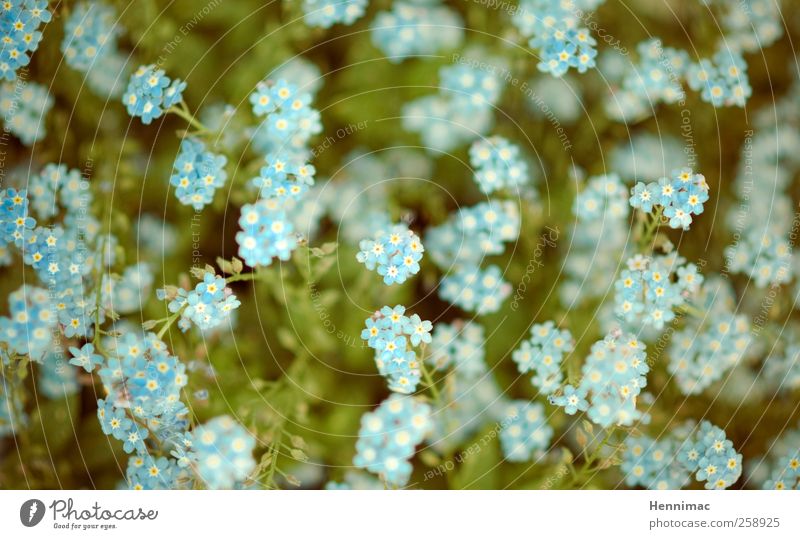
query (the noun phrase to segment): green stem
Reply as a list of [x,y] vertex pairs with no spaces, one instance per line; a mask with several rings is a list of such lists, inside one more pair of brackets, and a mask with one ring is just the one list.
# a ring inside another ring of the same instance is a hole
[[616,430],[615,426],[610,427],[612,428],[607,429],[606,434],[604,437],[591,454],[587,455],[584,464],[574,475],[573,481],[570,483],[569,488],[579,485],[583,476],[590,472],[597,471],[591,469],[592,464],[597,460],[602,450],[608,442]]
[[182,101],[179,106],[172,106],[165,112],[175,114],[183,119],[198,131],[198,134],[207,134],[211,133],[211,130],[193,116],[184,102]]
[[161,454],[165,454],[164,448],[162,442],[158,438],[155,433],[152,433],[145,423],[141,421],[128,409],[126,409],[126,415],[135,423],[139,426],[146,430],[147,432],[152,434],[152,436],[145,439],[146,440],[152,440],[156,445],[158,450]]
[[[29,447],[31,446],[26,425],[23,424],[24,412],[24,407],[23,398],[25,394],[23,385],[19,382],[23,379],[20,370],[30,368],[30,363],[22,360],[22,356],[15,355],[10,358],[10,361],[7,373],[6,368],[0,361],[0,371],[7,387],[9,394],[7,401],[12,428],[12,433],[17,442],[24,447]],[[13,369],[10,367],[14,365]]]
[[690,303],[686,303],[675,308],[679,311],[696,318],[701,320],[707,315],[705,313]]
[[261,278],[262,274],[257,272],[251,272],[249,273],[242,273],[230,276],[226,278],[226,283],[231,283],[236,282],[257,280]]
[[657,206],[656,213],[652,215],[652,220],[647,224],[643,232],[640,243],[643,247],[649,245],[653,239],[661,223],[663,212],[663,206]]
[[166,321],[163,327],[159,331],[157,335],[157,339],[161,340],[163,336],[170,327],[182,314],[186,307],[184,304],[180,309],[171,315]]
[[439,405],[442,401],[441,394],[434,381],[430,373],[425,365],[424,347],[421,354],[420,363],[420,367],[422,374],[427,386],[430,390],[435,402]]
[[95,332],[92,340],[92,344],[99,353],[106,357],[110,355],[103,347],[100,339],[101,335],[105,333],[100,328],[100,314],[102,294],[103,268],[105,256],[106,236],[103,236],[100,246],[98,261],[98,266],[95,272],[95,281],[97,285],[95,302],[94,325]]

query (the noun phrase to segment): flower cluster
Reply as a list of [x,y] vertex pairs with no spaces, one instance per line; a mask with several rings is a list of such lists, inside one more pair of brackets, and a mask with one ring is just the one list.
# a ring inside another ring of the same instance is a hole
[[[115,341],[108,341],[115,352],[98,371],[108,397],[98,407],[98,416],[105,432],[124,442],[124,450],[129,453],[134,452],[142,453],[146,451],[145,440],[151,433],[165,442],[183,432],[188,423],[188,410],[180,399],[181,390],[188,382],[185,366],[177,357],[170,354],[165,344],[154,334],[139,335],[129,331]],[[127,414],[128,409],[132,415],[131,421],[118,423],[114,418],[120,418]]]
[[68,65],[79,71],[88,72],[105,56],[116,52],[116,40],[121,31],[121,27],[115,24],[116,14],[113,8],[103,3],[82,2],[77,5],[65,22],[64,35],[61,45],[61,50]]
[[519,348],[513,352],[512,357],[520,373],[524,374],[533,371],[531,382],[542,394],[549,395],[559,388],[563,380],[561,367],[564,356],[572,351],[574,343],[571,333],[567,330],[560,330],[556,328],[554,322],[549,321],[542,324],[534,324],[530,331],[530,338],[522,342]]
[[524,401],[514,401],[507,405],[501,424],[502,428],[499,434],[501,445],[505,458],[512,462],[525,462],[541,456],[549,445],[554,430],[546,422],[544,416],[544,408],[541,404]]
[[584,87],[578,78],[570,74],[566,74],[561,77],[548,77],[534,76],[527,84],[528,89],[526,104],[527,108],[535,117],[552,121],[562,141],[566,147],[567,134],[560,131],[562,124],[573,124],[583,117],[584,111]]
[[723,0],[708,0],[709,4],[713,3],[722,8],[723,12],[720,17],[724,35],[724,45],[731,50],[737,51],[754,52],[769,47],[784,34],[784,26],[781,22],[781,15],[780,6],[769,0],[748,0],[744,2],[730,3]]
[[300,90],[307,92],[313,96],[322,88],[324,81],[320,69],[316,64],[302,56],[294,56],[284,62],[270,73],[268,78],[275,80],[285,80],[294,85]]
[[800,449],[800,428],[795,428],[783,430],[780,435],[769,441],[766,454],[752,459],[749,463],[746,478],[746,487],[760,485],[762,489],[779,490],[800,489]]
[[688,472],[676,458],[681,443],[671,436],[660,440],[655,440],[645,435],[635,439],[629,437],[622,459],[621,469],[625,476],[625,483],[629,486],[640,486],[647,489],[656,490],[674,490],[681,489],[689,483],[690,479]]
[[784,344],[781,350],[777,350],[770,354],[765,362],[765,366],[763,376],[766,380],[771,382],[772,387],[779,393],[790,393],[800,387],[800,345],[796,333],[785,338]]
[[31,200],[31,207],[38,218],[47,219],[54,217],[59,213],[59,204],[71,212],[76,212],[80,210],[82,204],[86,204],[89,199],[88,186],[77,169],[70,169],[64,164],[57,165],[52,163],[44,166],[39,174],[32,175],[29,182],[29,192]]
[[367,4],[367,0],[303,0],[303,10],[306,15],[305,22],[310,26],[328,28],[338,23],[350,25],[363,16],[365,12]]
[[705,481],[705,489],[725,489],[734,484],[742,474],[742,455],[737,453],[724,431],[704,420],[681,445],[677,458],[690,473],[694,473],[697,481]]
[[[356,247],[361,240],[372,235],[376,230],[389,229],[392,225],[392,220],[387,212],[389,191],[387,182],[376,182],[375,178],[406,176],[421,177],[429,173],[429,163],[420,158],[420,154],[406,149],[394,149],[379,154],[361,149],[349,153],[343,157],[337,173],[334,178],[336,189],[317,189],[314,194],[315,198],[314,202],[320,217],[327,215],[335,222],[339,224],[339,232],[346,242]],[[304,229],[317,228],[319,222],[315,218]],[[424,166],[418,166],[421,161]]]
[[[243,206],[238,223],[242,229],[236,236],[240,255],[249,266],[269,266],[274,259],[287,260],[298,244],[294,222],[310,224],[304,210],[311,210],[302,199],[314,182],[315,168],[304,161],[309,151],[306,145],[311,136],[321,131],[320,113],[310,106],[312,98],[310,93],[300,93],[296,85],[284,79],[260,81],[249,97],[254,115],[265,118],[252,134],[253,147],[265,154],[265,165],[261,168],[260,175],[250,182],[259,190],[259,199],[256,203]],[[313,204],[313,212],[319,212],[321,208]]]
[[659,136],[646,132],[633,135],[628,139],[617,144],[610,154],[611,167],[619,176],[632,179],[645,181],[649,178],[658,178],[669,175],[671,171],[680,169],[686,163],[686,155],[680,142],[676,137],[668,135]]
[[607,219],[626,219],[629,212],[625,197],[623,184],[617,174],[613,174],[594,176],[588,179],[586,187],[578,193],[573,206],[573,213],[580,221],[589,223],[603,221]]
[[23,262],[38,271],[40,275],[45,275],[53,261],[51,255],[58,250],[59,239],[63,234],[63,229],[56,227],[51,228],[39,226],[35,228],[32,232],[28,232],[25,236],[22,250]]
[[344,476],[345,482],[328,481],[325,486],[325,490],[385,490],[385,485],[381,480],[369,474],[357,471],[347,471]]
[[475,434],[488,427],[495,427],[488,436],[495,437],[503,424],[511,419],[505,417],[507,401],[494,379],[484,374],[474,377],[456,370],[448,374],[446,389],[444,396],[446,404],[432,416],[433,427],[427,441],[434,447],[443,451],[452,451],[471,439]]
[[685,51],[663,46],[661,39],[654,38],[637,44],[637,50],[639,54],[639,63],[635,70],[631,70],[626,74],[623,84],[624,91],[633,95],[644,104],[651,107],[661,103],[672,104],[685,100],[686,95],[681,82],[685,75],[689,66],[689,55]]
[[440,370],[451,368],[459,375],[465,378],[473,379],[485,373],[486,369],[485,360],[484,333],[483,327],[473,321],[457,320],[450,324],[437,323],[430,346],[431,352],[427,360],[435,369]]
[[443,278],[440,285],[439,294],[441,298],[465,310],[481,314],[493,313],[499,310],[503,302],[511,294],[511,285],[503,279],[500,268],[494,264],[483,269],[476,267],[468,267],[457,269]]
[[481,108],[471,111],[455,106],[453,101],[448,96],[436,94],[422,97],[413,101],[408,102],[403,106],[402,115],[403,126],[406,131],[419,134],[424,147],[430,152],[448,152],[488,132],[493,125],[492,108]]
[[659,255],[649,258],[638,255],[628,260],[626,269],[622,271],[615,283],[615,314],[629,324],[640,323],[644,326],[651,325],[658,330],[675,318],[674,310],[686,304],[686,300],[698,291],[703,279],[694,264],[688,263],[674,251],[666,255]]
[[104,364],[104,360],[103,356],[95,352],[95,346],[91,343],[86,343],[81,348],[75,347],[70,347],[69,350],[72,356],[68,363],[82,368],[87,372],[91,373],[98,367]]
[[251,183],[259,189],[259,193],[262,198],[272,198],[281,199],[292,198],[297,199],[304,195],[314,183],[315,168],[311,165],[294,159],[286,160],[279,155],[273,154],[265,157],[265,166],[261,168],[260,175],[252,179]]
[[[300,93],[296,85],[284,79],[260,81],[249,97],[254,115],[265,118],[252,134],[253,147],[265,154],[265,163],[260,172],[260,176],[250,182],[259,189],[260,198],[256,203],[243,206],[238,223],[242,229],[236,236],[239,252],[245,263],[253,267],[270,265],[274,259],[287,260],[298,244],[294,222],[308,217],[303,210],[311,210],[303,202],[302,197],[314,183],[315,168],[304,161],[309,151],[306,145],[311,136],[321,131],[320,113],[310,106],[312,98],[310,93]],[[317,212],[320,208],[313,204],[313,211]]]
[[37,50],[43,34],[39,29],[43,23],[48,23],[52,18],[46,0],[15,0],[5,2],[0,9],[0,34],[3,42],[0,51],[0,80],[15,81],[17,77],[16,73],[19,68],[29,64],[31,54]]
[[482,202],[474,206],[461,208],[450,216],[445,223],[428,229],[425,236],[425,244],[428,245],[432,261],[444,271],[452,267],[471,266],[478,266],[485,257],[500,254],[505,250],[504,243],[516,240],[519,234],[521,221],[518,206],[512,201],[493,201]]
[[[48,164],[38,173],[30,176],[32,210],[38,211],[44,223],[37,227],[36,220],[29,215],[28,193],[8,188],[0,194],[0,244],[12,244],[18,248],[23,263],[33,268],[38,279],[47,289],[60,328],[66,337],[90,336],[93,306],[87,300],[89,285],[83,281],[91,272],[97,256],[98,224],[94,218],[86,215],[84,210],[91,205],[92,198],[88,184],[76,169],[71,170],[62,165]],[[45,219],[56,216],[62,220],[59,224],[44,224]],[[10,253],[6,250],[4,263],[11,264]],[[100,312],[98,317],[104,321],[104,313]]]
[[281,260],[288,260],[291,253],[297,246],[297,239],[294,233],[294,228],[287,218],[286,212],[282,207],[279,200],[274,198],[260,200],[254,204],[248,204],[243,206],[238,225],[243,229],[236,234],[236,241],[239,246],[239,255],[247,265],[253,267],[270,265],[276,257]]
[[227,174],[224,167],[227,161],[226,156],[213,153],[207,150],[204,141],[191,137],[182,140],[179,153],[173,165],[174,171],[170,178],[170,184],[176,188],[175,193],[182,205],[192,206],[197,212],[212,202],[215,191],[224,185],[227,178]]
[[179,457],[179,465],[186,465],[187,460],[195,464],[198,476],[212,489],[230,489],[247,478],[256,464],[252,454],[256,444],[255,438],[241,425],[228,416],[218,416],[197,427],[187,435],[182,445],[176,452]]
[[774,214],[770,219],[757,223],[754,218],[753,226],[742,231],[739,241],[725,249],[725,257],[732,273],[743,273],[748,276],[756,287],[761,288],[785,284],[791,281],[793,272],[793,261],[792,248],[788,237],[784,237],[785,212],[781,209],[782,204],[778,203],[773,208]]
[[64,398],[79,393],[80,389],[80,385],[77,376],[77,370],[69,365],[64,365],[60,352],[48,352],[44,357],[43,361],[39,365],[38,376],[36,381],[39,393],[48,399],[53,399]]
[[29,265],[36,270],[39,276],[44,282],[48,281],[51,273],[56,273],[60,271],[57,260],[58,253],[64,245],[62,240],[64,231],[60,226],[49,227],[39,226],[32,231],[26,232],[21,251],[23,263]]
[[419,272],[420,267],[419,263],[423,256],[424,248],[419,237],[404,225],[394,225],[391,229],[378,231],[372,239],[366,239],[361,241],[359,245],[360,250],[356,259],[370,270],[377,270],[378,274],[383,276],[383,280],[386,285],[405,282],[409,277]]
[[609,115],[620,121],[637,121],[654,114],[656,105],[660,103],[672,104],[685,102],[686,94],[684,83],[692,90],[700,92],[701,98],[716,107],[743,106],[752,93],[747,74],[747,67],[739,51],[731,47],[727,40],[719,44],[717,53],[710,59],[701,59],[697,62],[691,62],[689,53],[683,50],[663,46],[661,39],[653,38],[637,44],[639,59],[638,65],[624,60],[621,68],[607,72],[612,81],[621,79],[619,89],[612,86],[612,91],[606,96],[606,109]]
[[[197,284],[194,290],[188,291],[182,288],[178,289],[175,297],[170,302],[168,306],[171,313],[180,313],[181,317],[179,325],[183,331],[188,330],[192,322],[200,329],[205,331],[217,327],[228,319],[231,315],[232,311],[239,307],[240,303],[227,286],[224,278],[207,272],[202,281]],[[166,298],[166,292],[162,290],[159,295]]]
[[122,103],[126,105],[129,116],[141,118],[142,123],[149,124],[164,114],[167,109],[181,102],[183,92],[187,84],[179,79],[170,80],[162,69],[157,69],[155,65],[146,65],[140,67],[132,74],[127,88],[122,97]]
[[45,118],[55,102],[44,86],[37,83],[18,81],[13,83],[7,82],[0,84],[0,117],[3,121],[5,128],[28,146],[44,138],[46,133],[45,124]]
[[494,70],[476,69],[471,65],[460,63],[442,67],[440,74],[440,92],[444,95],[448,95],[453,106],[465,111],[482,110],[494,104],[499,100],[503,87]]
[[551,2],[547,0],[524,0],[515,12],[513,22],[524,36],[530,38],[528,46],[538,50],[540,61],[537,66],[540,71],[559,77],[563,75],[571,68],[583,73],[594,67],[597,54],[595,47],[597,43],[591,36],[588,29],[577,27],[584,10],[592,10],[604,0],[577,0],[570,2]]
[[[427,362],[438,371],[449,369],[443,394],[444,402],[432,417],[432,429],[427,441],[434,447],[444,452],[453,451],[487,425],[509,420],[504,417],[507,402],[493,378],[487,374],[484,328],[476,322],[458,319],[450,323],[437,323],[434,331]],[[498,428],[492,431],[492,436],[497,435]]]
[[387,378],[390,390],[402,393],[412,393],[420,380],[421,370],[414,347],[424,343],[430,343],[432,324],[428,321],[424,321],[417,315],[405,316],[405,307],[398,305],[393,308],[386,306],[366,320],[366,327],[360,335],[375,352],[375,361],[381,375]]
[[574,414],[577,410],[587,411],[591,421],[605,428],[615,425],[629,426],[643,416],[636,408],[637,397],[646,383],[646,375],[650,370],[645,358],[645,345],[633,335],[614,332],[592,345],[590,354],[583,366],[581,380],[577,388],[567,384],[560,395],[551,395],[550,400],[551,404],[563,407],[567,413]]
[[[578,193],[572,209],[576,222],[572,230],[570,248],[564,264],[564,271],[567,277],[561,287],[562,304],[568,306],[592,300],[595,296],[602,296],[611,286],[619,264],[619,256],[625,252],[628,242],[628,218],[630,209],[627,199],[625,187],[617,174],[589,177],[584,189]],[[549,230],[548,239],[556,239]]]
[[[105,346],[113,351],[98,372],[108,397],[98,400],[98,417],[103,432],[122,442],[124,451],[133,454],[129,462],[126,484],[132,489],[177,488],[189,484],[194,472],[210,488],[232,488],[235,481],[243,480],[255,465],[252,455],[254,441],[243,428],[226,416],[218,417],[192,430],[188,416],[189,411],[179,397],[188,380],[185,366],[177,357],[170,354],[166,346],[156,335],[151,333],[141,336],[133,332],[125,332],[121,337],[107,340]],[[156,457],[147,442],[152,439],[160,449],[166,449],[169,454]]]
[[353,461],[356,466],[376,474],[387,484],[392,487],[401,487],[406,485],[411,475],[412,467],[409,461],[415,453],[415,448],[424,438],[431,425],[431,407],[419,400],[412,397],[392,394],[375,410],[362,416],[358,440],[356,444],[357,453]]
[[[403,125],[406,130],[420,135],[425,146],[430,151],[449,151],[465,143],[470,142],[489,131],[492,125],[492,115],[493,107],[500,98],[505,82],[500,73],[500,69],[493,66],[499,61],[492,59],[479,62],[475,58],[461,63],[443,67],[440,71],[441,84],[439,93],[423,97],[405,104],[403,108]],[[491,67],[482,68],[483,64]]]
[[701,98],[716,107],[729,106],[744,107],[747,100],[752,94],[747,74],[747,65],[740,53],[726,48],[717,51],[711,60],[702,59],[696,64],[692,64],[687,71],[687,82],[690,88],[701,93]]
[[784,458],[783,465],[779,468],[775,470],[770,478],[764,485],[764,489],[777,490],[800,490],[800,447],[790,455]]
[[691,169],[685,168],[679,171],[674,172],[671,178],[662,178],[652,183],[637,182],[632,192],[630,199],[631,206],[647,213],[651,212],[656,205],[660,207],[671,228],[687,230],[692,222],[692,215],[700,215],[703,211],[703,205],[708,199],[708,186],[703,175],[693,173]]
[[133,490],[175,489],[180,487],[182,482],[187,482],[187,478],[180,468],[170,459],[149,454],[132,456],[128,461],[125,482],[121,484],[119,488],[126,488]]
[[142,262],[124,268],[121,275],[115,276],[104,273],[101,284],[100,308],[106,311],[117,314],[129,314],[141,311],[146,303],[154,278],[152,270],[149,264]]
[[675,378],[679,388],[684,394],[691,395],[700,393],[740,362],[747,352],[752,340],[750,323],[744,314],[735,314],[734,294],[730,284],[717,278],[712,282],[705,283],[698,298],[698,302],[706,316],[702,318],[690,317],[685,327],[678,331],[673,336],[669,351],[670,358],[669,371]]
[[800,449],[798,449],[793,456],[787,458],[782,468],[776,471],[773,475],[764,485],[764,489],[775,490],[790,490],[788,489],[800,490]]
[[371,35],[373,44],[384,53],[389,61],[397,63],[408,57],[435,54],[440,51],[458,46],[463,39],[464,22],[456,12],[446,7],[410,1],[399,1],[394,3],[392,11],[380,11],[375,17],[371,27]]
[[[788,190],[791,178],[800,167],[800,155],[797,151],[796,133],[785,128],[770,127],[768,118],[759,118],[760,129],[752,139],[752,147],[743,148],[736,181],[740,204],[732,206],[728,216],[729,225],[734,231],[733,243],[725,249],[726,265],[731,272],[745,274],[757,288],[761,288],[789,283],[795,272],[795,266],[791,236],[796,225],[791,201],[785,197],[776,195]],[[785,100],[776,114],[786,116],[791,115],[798,105],[792,100]],[[765,183],[766,189],[753,189],[753,170],[766,171],[761,177]],[[791,140],[776,146],[776,140]]]
[[[800,86],[796,86],[793,92],[781,99],[770,113],[757,116],[755,120],[755,132],[742,147],[734,186],[740,203],[731,205],[727,218],[727,224],[733,232],[732,242],[725,250],[726,267],[733,273],[744,274],[757,288],[776,287],[791,282],[796,271],[792,235],[796,228],[795,211],[789,193],[791,180],[800,169],[800,146],[796,126],[800,119],[797,113]],[[759,189],[753,189],[755,171],[759,171]],[[782,118],[784,122],[775,122],[775,117]]]
[[34,361],[41,361],[45,353],[49,351],[53,336],[53,329],[58,320],[57,315],[52,308],[50,297],[46,289],[35,287],[28,285],[24,285],[9,295],[9,317],[0,317],[0,343],[4,343],[10,352],[27,355]]
[[513,189],[528,182],[529,178],[527,163],[519,155],[519,148],[502,137],[494,136],[474,142],[470,148],[470,162],[475,171],[475,179],[483,193],[490,194],[499,189]]
[[[115,352],[99,371],[110,405],[119,408],[130,408],[135,418],[146,425],[151,432],[164,439],[169,438],[175,429],[179,429],[186,425],[188,411],[180,399],[180,392],[187,383],[186,368],[177,357],[170,354],[165,344],[154,334],[138,335],[133,332],[127,332],[119,338],[107,342]],[[148,434],[144,430],[125,450],[130,453],[135,447],[143,448],[143,438]],[[115,414],[100,414],[101,424],[110,421]],[[114,427],[113,423],[105,426]]]
[[504,250],[504,243],[517,239],[520,229],[519,207],[510,201],[489,200],[472,207],[462,208],[456,212],[443,224],[428,230],[426,240],[434,263],[447,272],[440,285],[438,292],[442,299],[469,311],[480,314],[496,312],[511,292],[511,286],[503,279],[501,269],[493,264],[483,269],[479,266],[487,256],[501,254]]
[[258,117],[265,117],[252,136],[255,148],[265,154],[276,154],[285,159],[296,156],[287,154],[305,151],[305,146],[311,136],[321,131],[320,116],[319,112],[310,106],[312,98],[310,93],[299,91],[297,86],[283,79],[275,81],[269,80],[259,82],[249,98],[253,112]]
[[118,24],[116,10],[104,2],[95,1],[78,3],[65,21],[64,34],[61,44],[61,50],[68,65],[85,74],[85,82],[95,93],[104,98],[109,96],[120,97],[123,90],[123,81],[127,80],[130,69],[128,67],[128,53],[121,52],[117,46],[117,40],[122,32],[122,27]]
[[17,190],[12,188],[0,190],[0,238],[4,244],[13,244],[17,246],[21,246],[28,231],[34,228],[36,224],[35,219],[29,215],[29,200],[26,190]]

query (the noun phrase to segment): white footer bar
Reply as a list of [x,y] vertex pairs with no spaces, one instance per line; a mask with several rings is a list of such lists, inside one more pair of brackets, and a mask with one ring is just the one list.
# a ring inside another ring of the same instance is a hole
[[800,537],[800,492],[740,491],[718,492],[680,491],[659,492],[637,491],[321,491],[167,491],[145,492],[107,491],[0,491],[0,535],[11,538],[72,537],[142,538],[144,533],[158,537],[202,531],[202,537],[229,537],[236,532],[249,535],[256,532],[265,537],[327,537],[407,539],[424,532],[424,537],[547,537],[582,537],[608,536],[619,537],[648,536],[659,537],[752,537],[765,538]]

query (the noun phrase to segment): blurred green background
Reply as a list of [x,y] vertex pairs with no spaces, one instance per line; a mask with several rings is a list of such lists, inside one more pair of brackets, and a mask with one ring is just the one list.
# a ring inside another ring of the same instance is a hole
[[[262,280],[232,285],[242,302],[236,327],[203,340],[194,332],[170,331],[167,342],[182,361],[213,365],[216,377],[191,372],[188,392],[209,389],[208,402],[189,400],[199,420],[225,413],[236,415],[258,438],[262,480],[286,487],[299,478],[304,488],[320,487],[328,478],[339,479],[351,464],[360,416],[389,395],[384,381],[376,372],[371,350],[361,345],[360,330],[371,309],[402,302],[424,319],[450,321],[459,314],[431,293],[441,277],[434,265],[423,263],[421,273],[402,286],[387,287],[355,261],[356,247],[339,238],[336,251],[319,258],[299,249],[293,262],[267,268]],[[259,80],[287,59],[300,53],[319,67],[325,80],[313,104],[322,113],[323,133],[312,144],[346,126],[367,121],[367,127],[341,138],[314,160],[319,181],[347,182],[347,157],[352,150],[421,145],[417,136],[404,131],[398,118],[403,103],[435,92],[439,68],[452,62],[452,53],[392,65],[371,43],[368,28],[374,13],[389,7],[389,0],[373,0],[366,16],[353,25],[313,30],[302,24],[299,1],[223,0],[183,36],[180,29],[207,4],[202,0],[114,2],[124,29],[119,48],[131,51],[130,66],[149,63],[163,56],[166,74],[188,81],[184,98],[196,115],[217,102],[248,109],[247,97]],[[228,159],[228,184],[194,222],[194,210],[179,205],[167,186],[184,123],[172,115],[147,127],[129,119],[121,103],[100,99],[83,87],[81,74],[66,67],[59,50],[63,20],[74,2],[61,2],[30,65],[30,79],[47,85],[55,99],[46,139],[31,149],[13,145],[6,166],[20,177],[53,161],[91,172],[95,214],[121,241],[120,268],[139,259],[153,265],[157,285],[186,283],[196,249],[203,264],[235,255],[238,208],[253,197],[244,187],[253,174],[254,150],[241,145]],[[486,358],[502,390],[511,398],[534,398],[536,390],[518,374],[509,355],[532,323],[555,319],[580,337],[575,354],[580,357],[600,334],[592,306],[565,312],[556,293],[562,260],[569,247],[572,202],[580,184],[571,171],[577,166],[589,175],[611,172],[608,153],[641,132],[680,138],[681,112],[677,107],[659,106],[657,116],[628,126],[608,119],[601,104],[607,86],[599,72],[575,76],[585,111],[575,123],[564,123],[573,151],[566,153],[547,119],[534,115],[519,90],[506,88],[492,133],[508,137],[539,162],[540,177],[523,203],[522,233],[517,244],[495,259],[512,285],[518,284],[545,225],[562,230],[557,247],[544,251],[545,270],[534,272],[520,308],[480,318],[488,336]],[[688,96],[700,172],[706,176],[712,194],[705,213],[685,235],[670,234],[689,261],[707,260],[703,273],[721,270],[730,234],[720,218],[736,202],[730,187],[754,110],[769,106],[790,87],[799,15],[793,9],[784,10],[790,34],[758,55],[747,55],[753,95],[746,108],[714,109],[691,91]],[[123,475],[126,458],[119,445],[103,435],[95,416],[97,387],[88,383],[77,397],[47,401],[28,393],[29,426],[15,439],[0,440],[0,487],[5,488],[113,488]],[[745,459],[762,453],[782,426],[795,424],[800,416],[792,399],[740,403],[712,390],[686,399],[668,379],[663,360],[648,377],[648,389],[661,397],[652,414],[655,433],[668,421],[702,417],[726,425],[729,438],[741,442]],[[698,1],[608,1],[594,18],[632,52],[637,42],[659,35],[667,46],[685,47],[689,39],[700,57],[712,54],[720,33],[715,21]],[[431,161],[430,182],[376,177],[375,182],[389,180],[389,211],[396,220],[408,215],[415,231],[442,222],[457,205],[471,205],[484,199],[471,178],[466,145],[448,155],[419,153]],[[506,14],[469,1],[447,1],[466,20],[466,45],[504,59],[520,81],[549,77],[537,71],[534,54],[520,46]],[[502,464],[499,448],[495,446],[424,487],[539,488],[559,468],[558,453],[542,465]],[[174,225],[178,240],[159,257],[144,258],[134,225],[143,212]],[[165,316],[165,305],[151,293],[142,317],[129,317],[133,324]],[[336,224],[325,218],[313,246],[337,241]],[[1,285],[4,296],[21,285],[19,272],[6,267]],[[793,307],[791,296],[782,294],[771,315],[782,322]],[[420,475],[440,460],[430,448],[419,457],[414,473]],[[615,485],[620,477],[611,470],[592,479],[591,487]],[[558,436],[570,421],[559,413],[552,422]],[[165,48],[178,34],[182,40],[166,55]],[[759,305],[759,296],[745,298],[744,305]],[[563,445],[575,447],[574,434],[569,433]]]

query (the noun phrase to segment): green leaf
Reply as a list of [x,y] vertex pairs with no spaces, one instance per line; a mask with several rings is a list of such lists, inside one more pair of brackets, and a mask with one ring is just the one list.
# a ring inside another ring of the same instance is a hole
[[158,321],[154,320],[148,320],[142,323],[142,327],[144,330],[148,330],[152,329],[157,325]]
[[337,249],[338,247],[338,243],[336,242],[327,242],[323,244],[321,248],[322,252],[326,255],[334,253]]
[[295,335],[292,331],[287,328],[283,327],[277,330],[277,334],[278,340],[285,348],[292,351],[296,351],[299,345],[299,344]]
[[291,457],[296,460],[303,462],[306,462],[308,459],[308,457],[302,450],[298,449],[292,449],[290,452]]
[[310,252],[314,257],[322,258],[335,252],[338,246],[338,242],[328,242],[319,247],[311,247]]
[[191,275],[195,277],[195,278],[199,280],[203,280],[204,276],[205,276],[206,270],[205,268],[196,267],[192,267],[190,270]]
[[226,274],[230,275],[234,273],[233,265],[232,262],[226,260],[221,257],[217,257],[216,262],[218,267],[219,267],[223,274]]
[[297,435],[291,435],[290,440],[292,444],[295,448],[302,449],[303,449],[307,446],[305,441],[301,436]]

